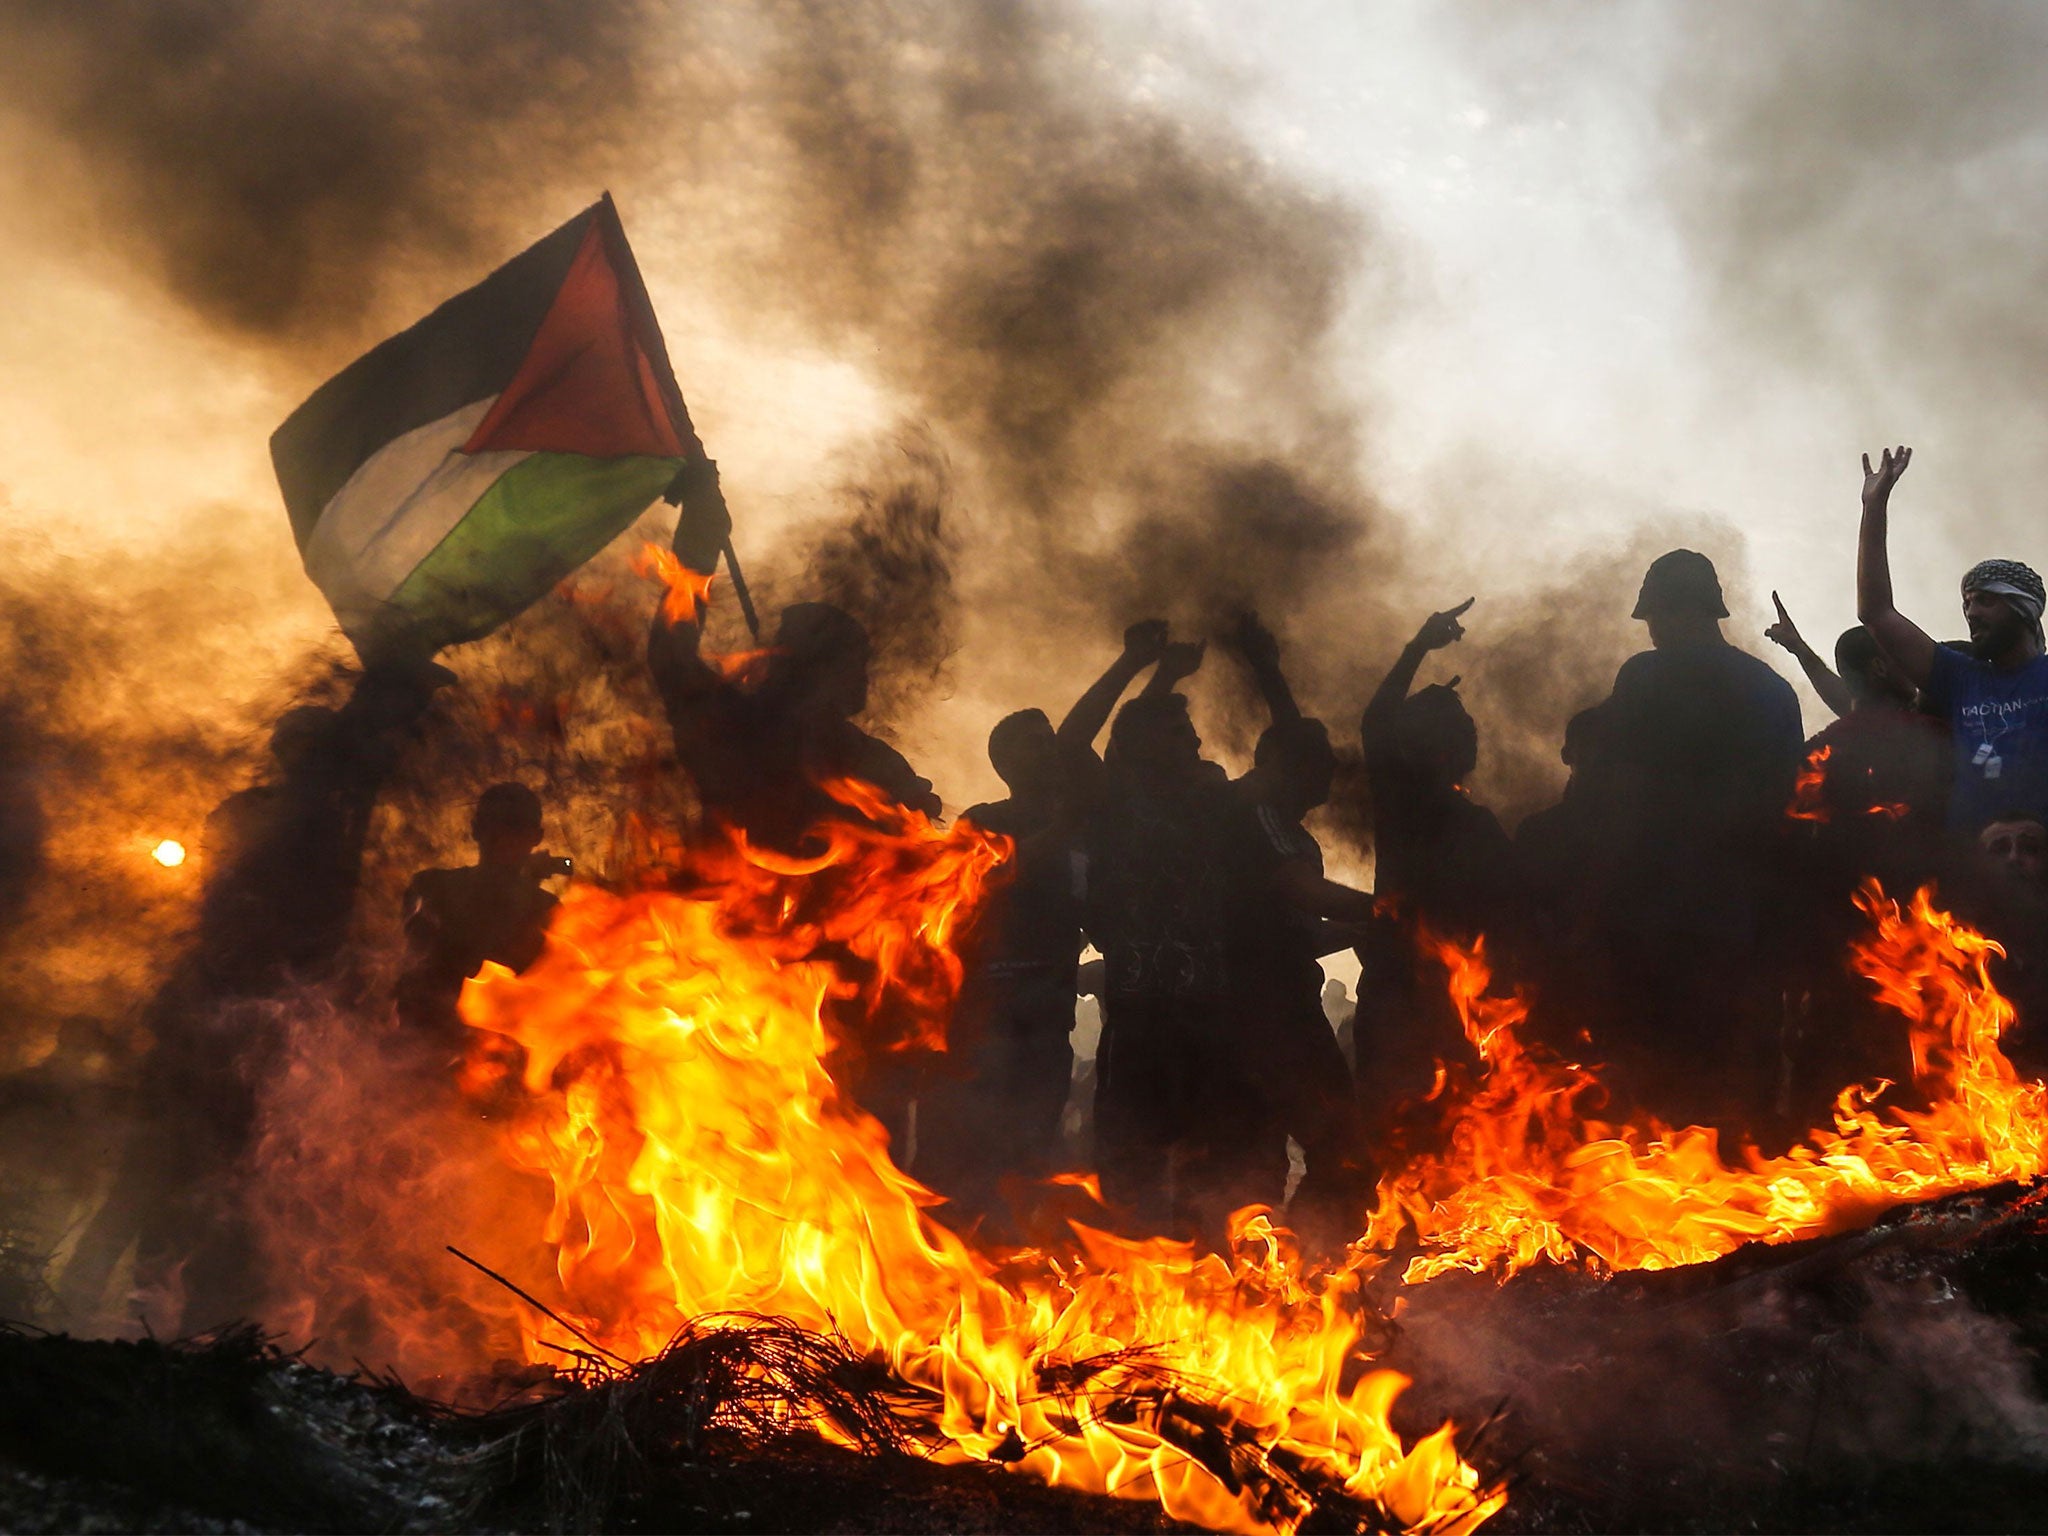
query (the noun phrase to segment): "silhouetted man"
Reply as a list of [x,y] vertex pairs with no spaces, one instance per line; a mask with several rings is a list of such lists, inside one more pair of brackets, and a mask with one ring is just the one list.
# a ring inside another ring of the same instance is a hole
[[1602,740],[1603,708],[1596,706],[1576,712],[1567,725],[1559,757],[1571,772],[1558,804],[1528,815],[1517,828],[1514,839],[1529,893],[1525,946],[1515,958],[1533,985],[1530,1028],[1567,1055],[1583,1057],[1591,1021],[1600,1016],[1612,995],[1609,958],[1600,924],[1614,872],[1609,820],[1613,787],[1612,759]]
[[1849,699],[1849,709],[1807,743],[1810,771],[1819,774],[1816,802],[1825,836],[1841,844],[1861,875],[1877,875],[1889,887],[1910,886],[1933,875],[1937,846],[1932,834],[1947,821],[1951,747],[1941,723],[1917,707],[1917,689],[1883,651],[1866,626],[1845,630],[1835,648],[1837,670]]
[[1421,950],[1427,934],[1467,942],[1484,935],[1497,952],[1527,908],[1518,854],[1492,812],[1472,801],[1463,787],[1477,764],[1479,734],[1452,681],[1410,692],[1424,658],[1463,639],[1461,617],[1473,604],[1471,599],[1425,620],[1376,690],[1361,719],[1361,739],[1373,814],[1379,916],[1358,952],[1363,969],[1355,1034],[1360,1094],[1373,1130],[1384,1134],[1397,1107],[1427,1091],[1438,1061],[1471,1063],[1474,1059],[1444,990],[1441,965]]
[[209,818],[204,850],[209,869],[193,945],[147,1010],[152,1042],[139,1085],[141,1119],[106,1200],[83,1234],[61,1279],[60,1296],[73,1318],[91,1318],[123,1253],[134,1243],[137,1289],[160,1298],[158,1325],[194,1331],[251,1316],[256,1301],[253,1236],[244,1223],[235,1179],[256,1127],[259,1090],[281,1041],[269,999],[293,985],[346,983],[345,945],[374,804],[436,690],[454,678],[423,656],[395,655],[368,663],[343,708],[296,707],[280,718],[270,741],[277,772],[271,781],[228,797]]
[[[853,723],[867,707],[870,643],[860,623],[835,605],[803,601],[782,610],[773,647],[757,666],[730,674],[700,653],[703,600],[672,596],[656,609],[649,640],[649,667],[669,720],[678,758],[693,783],[705,817],[744,834],[754,844],[788,852],[802,851],[816,829],[832,820],[858,819],[859,813],[828,792],[834,780],[858,780],[905,809],[937,818],[941,800],[898,751]],[[912,1103],[922,1062],[897,1039],[846,1038],[834,1062],[834,1074],[889,1131],[901,1157],[911,1142]],[[673,488],[682,500],[672,548],[686,570],[708,579],[731,529],[714,463],[698,460],[680,473]]]
[[1930,712],[1949,724],[1955,774],[1948,807],[1951,826],[1972,836],[1993,817],[2013,808],[2048,815],[2048,662],[2042,644],[2043,581],[2037,573],[2015,560],[1986,560],[1963,576],[1962,598],[1972,655],[1940,646],[1895,608],[1887,547],[1889,495],[1912,458],[1910,448],[1885,451],[1874,471],[1866,454],[1858,560],[1858,616],[1908,682],[1919,689]]
[[1800,898],[1788,912],[1786,935],[1796,963],[1786,991],[1786,1109],[1793,1125],[1823,1124],[1836,1095],[1848,1084],[1883,1077],[1896,1082],[1910,1079],[1911,1062],[1894,1019],[1871,1008],[1866,984],[1843,965],[1849,946],[1865,934],[1868,920],[1854,904],[1856,889],[1873,876],[1894,896],[1904,900],[1921,884],[1946,875],[1946,811],[1950,750],[1944,726],[1917,707],[1915,688],[1859,625],[1842,633],[1835,646],[1835,670],[1844,700],[1841,714],[1810,741],[1792,814],[1796,826]]
[[1602,712],[1601,739],[1615,779],[1611,822],[1617,864],[1603,924],[1620,973],[1617,1012],[1594,1037],[1647,1106],[1677,1124],[1757,1125],[1769,1110],[1778,1068],[1776,988],[1758,974],[1765,967],[1764,924],[1773,896],[1773,872],[1803,750],[1799,704],[1790,686],[1764,663],[1728,643],[1720,627],[1727,614],[1716,572],[1706,556],[1680,549],[1657,558],[1646,574],[1633,617],[1647,623],[1653,648],[1625,662]]
[[1325,878],[1322,848],[1303,823],[1309,814],[1329,801],[1337,762],[1324,724],[1301,713],[1280,666],[1278,642],[1254,614],[1245,613],[1229,639],[1268,705],[1271,722],[1256,743],[1253,768],[1231,786],[1251,814],[1237,882],[1239,917],[1231,924],[1232,1014],[1243,1062],[1241,1084],[1259,1095],[1264,1122],[1251,1145],[1237,1151],[1245,1182],[1240,1198],[1280,1206],[1286,1194],[1288,1137],[1302,1145],[1307,1170],[1289,1209],[1289,1222],[1312,1246],[1337,1247],[1359,1234],[1372,1195],[1374,1170],[1347,1063],[1323,1009],[1321,956],[1357,943],[1373,913],[1373,897]]
[[1260,1094],[1267,1123],[1245,1166],[1254,1180],[1264,1174],[1271,1182],[1246,1192],[1277,1207],[1285,1194],[1287,1138],[1302,1145],[1307,1170],[1290,1209],[1290,1222],[1311,1245],[1335,1248],[1360,1234],[1376,1177],[1348,1065],[1323,1009],[1321,956],[1357,943],[1373,914],[1373,897],[1326,879],[1322,849],[1303,821],[1329,798],[1337,759],[1321,721],[1299,716],[1270,725],[1257,742],[1253,769],[1231,787],[1249,808],[1255,833],[1239,875],[1239,916],[1232,925],[1233,1019],[1245,1063],[1242,1084]]
[[1571,932],[1592,898],[1594,873],[1601,861],[1598,845],[1606,803],[1603,775],[1607,762],[1599,737],[1603,711],[1596,706],[1576,712],[1567,725],[1559,757],[1570,772],[1559,803],[1525,816],[1514,836],[1537,906],[1536,915],[1547,939]]
[[456,1007],[464,983],[489,960],[521,972],[539,956],[557,899],[539,881],[565,872],[566,861],[535,854],[543,834],[543,808],[539,795],[521,783],[507,782],[487,787],[474,807],[471,828],[478,852],[475,863],[461,868],[421,870],[410,882],[402,904],[408,957],[396,991],[399,1016],[423,1046],[453,1058],[461,1053],[464,1029]]
[[1204,761],[1185,699],[1175,692],[1147,692],[1118,711],[1108,753],[1110,788],[1089,835],[1088,934],[1104,955],[1103,1031],[1097,1057],[1096,1142],[1104,1193],[1152,1230],[1217,1233],[1234,1200],[1225,1159],[1245,1139],[1247,1103],[1232,1070],[1236,1050],[1228,1019],[1234,852],[1245,835],[1240,801]]
[[[772,650],[754,677],[733,678],[700,655],[702,601],[663,604],[656,612],[649,643],[649,664],[670,721],[677,751],[706,813],[769,846],[792,849],[821,821],[852,814],[821,787],[835,779],[859,779],[906,808],[937,817],[940,800],[897,750],[853,724],[868,702],[869,638],[860,623],[831,604],[806,602],[784,608]],[[672,545],[683,566],[708,577],[731,530],[714,464],[699,460],[678,479],[682,507]]]
[[1077,964],[1081,950],[1086,867],[1081,831],[1101,797],[1103,768],[1092,747],[1115,704],[1141,671],[1157,662],[1169,641],[1166,623],[1154,619],[1129,627],[1122,653],[1069,711],[1057,731],[1041,709],[1019,711],[998,722],[989,740],[990,761],[1010,792],[1007,799],[970,806],[961,819],[1016,840],[1010,878],[993,891],[972,936],[968,970],[949,1033],[949,1056],[919,1104],[918,1176],[948,1197],[963,1217],[1001,1217],[996,1196],[1004,1179],[1042,1177],[1056,1171],[1062,1115],[1070,1092]]

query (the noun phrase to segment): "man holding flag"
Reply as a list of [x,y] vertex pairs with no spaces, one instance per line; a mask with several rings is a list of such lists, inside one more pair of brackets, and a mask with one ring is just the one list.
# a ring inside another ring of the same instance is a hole
[[692,776],[705,812],[745,832],[756,842],[790,850],[823,820],[850,813],[822,788],[835,779],[860,779],[903,807],[937,817],[941,805],[932,788],[894,748],[853,724],[867,702],[869,641],[860,623],[835,605],[805,601],[783,609],[775,642],[753,687],[729,677],[700,655],[702,597],[731,527],[714,464],[703,459],[684,467],[670,491],[682,504],[673,546],[678,562],[697,579],[657,611],[650,637],[649,663],[669,717],[679,758]]
[[529,606],[628,527],[689,463],[705,459],[671,370],[658,325],[616,212],[608,195],[474,286],[359,359],[316,391],[272,436],[273,461],[305,567],[366,660],[388,649],[426,650],[480,637]]
[[[729,546],[730,525],[713,466],[692,428],[648,295],[608,195],[479,283],[369,353],[320,388],[272,437],[273,458],[304,564],[365,661],[478,638],[526,608],[622,532],[660,495],[683,505],[674,548],[686,569],[707,578]],[[685,763],[707,811],[765,841],[789,843],[837,806],[817,788],[827,778],[858,777],[905,805],[937,814],[938,800],[898,753],[851,724],[866,701],[867,637],[855,620],[830,604],[796,604],[783,613],[775,649],[756,690],[730,682],[697,653],[701,597],[665,603],[649,655]]]
[[293,709],[278,724],[273,781],[230,798],[216,816],[197,938],[150,1010],[154,1048],[143,1074],[144,1123],[62,1279],[72,1314],[89,1319],[124,1254],[134,1248],[137,1292],[183,1290],[182,1315],[154,1320],[173,1333],[227,1321],[254,1310],[252,1252],[234,1191],[275,1045],[262,1001],[298,984],[348,988],[344,950],[372,807],[437,689],[454,678],[431,660],[440,647],[481,637],[529,606],[631,524],[690,464],[711,471],[691,426],[651,306],[615,209],[607,196],[320,387],[271,437],[272,458],[301,558],[364,662],[352,698],[343,710]]

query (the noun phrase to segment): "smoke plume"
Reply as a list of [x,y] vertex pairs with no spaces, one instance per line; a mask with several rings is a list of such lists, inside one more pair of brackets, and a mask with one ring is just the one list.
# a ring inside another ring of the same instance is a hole
[[[1297,691],[1345,742],[1373,680],[1437,596],[1410,592],[1415,543],[1392,523],[1368,476],[1372,420],[1336,369],[1339,340],[1404,303],[1411,256],[1370,215],[1289,181],[1222,126],[1138,97],[1077,6],[795,1],[759,8],[377,0],[314,8],[267,0],[123,0],[99,8],[20,0],[0,11],[0,123],[39,194],[35,223],[240,347],[271,391],[253,443],[333,369],[611,187],[619,196],[732,503],[762,607],[824,595],[861,617],[876,642],[875,711],[958,806],[990,786],[979,746],[996,716],[1030,704],[1061,713],[1134,620],[1158,614],[1201,636],[1256,608],[1279,635]],[[138,898],[160,874],[131,843],[160,820],[203,827],[207,806],[263,771],[262,724],[310,686],[333,684],[334,638],[295,574],[283,516],[243,514],[270,542],[179,533],[171,556],[83,567],[10,593],[19,724],[49,822],[27,834],[47,870],[8,939],[57,979],[14,1063],[48,1060],[63,1019],[124,1020],[151,990],[190,897]],[[365,871],[357,936],[373,959],[393,953],[398,895],[412,870],[465,859],[467,811],[487,783],[518,777],[544,792],[550,845],[600,876],[622,866],[632,819],[675,824],[689,815],[643,669],[649,590],[623,569],[628,546],[663,533],[652,517],[607,558],[498,636],[446,656],[464,686],[443,695],[377,816]],[[1537,622],[1512,627],[1492,666],[1522,702],[1502,715],[1500,782],[1531,803],[1555,783],[1554,734],[1619,657],[1571,673],[1572,638]],[[730,356],[796,350],[857,375],[867,417],[786,506],[764,507],[735,462],[763,476],[810,402],[777,401]],[[1213,651],[1197,702],[1212,743],[1239,752],[1264,723],[1226,657]],[[738,421],[717,385],[745,379],[762,420]],[[1475,639],[1471,691],[1483,724],[1495,718]],[[78,942],[98,955],[85,986],[63,947]],[[119,878],[95,874],[120,845]]]
[[84,157],[83,184],[44,189],[89,226],[98,243],[120,250],[211,322],[254,335],[295,341],[355,322],[396,272],[460,262],[491,266],[522,227],[547,217],[561,178],[601,163],[603,151],[637,107],[645,18],[633,4],[379,0],[313,9],[269,0],[121,0],[87,9],[52,0],[15,0],[0,21],[0,73],[14,112]]
[[[1972,538],[1964,564],[1995,552],[1992,540],[2019,540],[2038,561],[2039,488],[2048,457],[2030,423],[2048,343],[2037,300],[2048,270],[2038,233],[2048,209],[2039,163],[2042,116],[2038,64],[2048,40],[2048,16],[2026,5],[1971,0],[1947,7],[1734,6],[1682,15],[1663,109],[1675,132],[1667,187],[1674,214],[1721,313],[1744,340],[1803,374],[1835,380],[1901,440],[1929,445],[1916,469],[1932,469],[1962,505],[1940,512],[1940,521],[1965,513]],[[1933,522],[1923,485],[1914,515]]]

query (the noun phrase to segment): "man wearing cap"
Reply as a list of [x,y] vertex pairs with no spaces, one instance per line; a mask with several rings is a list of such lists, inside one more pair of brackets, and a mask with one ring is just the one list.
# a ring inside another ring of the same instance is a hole
[[1614,967],[1612,1016],[1595,1022],[1594,1041],[1640,1100],[1668,1120],[1760,1131],[1777,1053],[1762,954],[1774,857],[1804,747],[1799,704],[1790,686],[1765,663],[1727,642],[1720,626],[1728,613],[1712,561],[1692,550],[1674,550],[1651,563],[1633,616],[1647,624],[1653,648],[1626,661],[1601,712],[1596,768],[1608,790],[1606,859],[1598,917]]
[[2011,809],[2048,814],[2048,660],[2043,657],[2043,578],[2017,560],[1983,560],[1962,581],[1963,612],[1970,634],[1970,655],[1938,644],[1894,607],[1887,549],[1889,495],[1911,459],[1909,447],[1884,452],[1874,471],[1866,454],[1858,560],[1858,615],[1887,654],[1921,692],[1924,705],[1951,728],[1956,773],[1949,805],[1950,826],[1971,834]]

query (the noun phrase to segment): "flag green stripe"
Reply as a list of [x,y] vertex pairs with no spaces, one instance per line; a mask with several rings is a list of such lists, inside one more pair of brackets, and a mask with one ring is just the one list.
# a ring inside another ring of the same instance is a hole
[[496,480],[432,552],[402,582],[389,600],[395,618],[442,645],[477,638],[526,608],[621,533],[660,495],[679,468],[679,460],[653,457],[596,458],[566,453],[533,453]]

